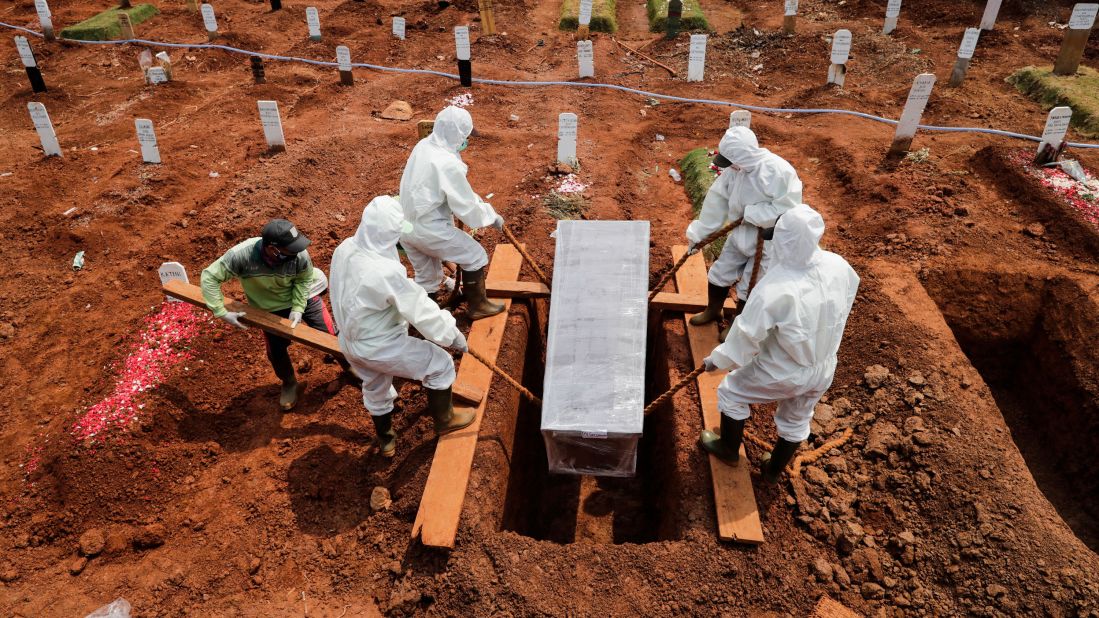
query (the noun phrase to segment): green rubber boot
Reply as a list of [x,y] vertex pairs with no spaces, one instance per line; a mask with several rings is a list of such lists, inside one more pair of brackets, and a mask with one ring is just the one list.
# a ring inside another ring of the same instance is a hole
[[476,417],[475,412],[471,411],[458,413],[454,412],[452,401],[452,388],[442,389],[443,390],[426,389],[428,401],[428,409],[434,420],[435,431],[440,436],[466,427],[473,423]]
[[739,451],[741,446],[746,420],[736,420],[722,413],[718,431],[703,430],[700,436],[699,443],[702,448],[725,462],[733,464],[739,462]]
[[735,311],[735,315],[727,327],[723,329],[719,335],[719,341],[723,343],[731,331],[731,327],[737,316],[739,316],[743,310],[746,302],[738,299]]
[[280,408],[284,411],[290,410],[297,404],[301,391],[300,384],[295,380],[282,383],[279,401]]
[[767,482],[773,484],[778,482],[779,477],[791,460],[802,442],[792,442],[780,438],[776,443],[771,453],[764,454],[761,460],[761,470],[763,479]]
[[503,312],[506,307],[502,304],[490,302],[487,295],[483,268],[472,271],[462,271],[462,291],[468,303],[468,317],[473,321],[493,316]]
[[729,292],[730,288],[726,287],[718,286],[708,282],[708,300],[706,309],[700,313],[692,317],[689,321],[691,325],[699,326],[713,322],[721,318],[723,306]]
[[392,426],[393,416],[393,412],[377,416],[371,415],[376,432],[376,436],[375,443],[379,448],[380,453],[383,457],[390,458],[395,455],[396,447],[396,433]]

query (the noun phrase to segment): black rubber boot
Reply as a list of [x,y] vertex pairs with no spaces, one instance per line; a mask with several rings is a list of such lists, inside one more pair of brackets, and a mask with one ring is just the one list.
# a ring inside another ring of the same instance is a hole
[[792,442],[780,438],[775,445],[771,453],[765,454],[761,460],[761,466],[762,476],[765,481],[773,484],[778,482],[779,477],[791,460],[802,442]]
[[454,412],[452,401],[452,388],[438,390],[425,388],[428,401],[428,410],[433,417],[435,430],[438,435],[443,435],[466,427],[473,423],[476,417],[475,412],[470,411],[459,413]]
[[722,413],[718,431],[705,430],[700,434],[699,443],[702,448],[725,462],[736,464],[739,460],[739,451],[741,446],[746,420],[736,420]]
[[283,382],[281,389],[279,401],[280,408],[284,411],[290,410],[297,404],[301,391],[301,386],[294,378],[291,381]]
[[699,326],[713,322],[721,318],[724,303],[728,296],[730,288],[726,287],[718,286],[708,282],[708,300],[706,309],[689,320],[691,325]]
[[375,442],[379,449],[381,455],[388,458],[394,457],[396,449],[396,432],[392,429],[393,412],[378,416],[370,415],[376,431],[376,437]]
[[491,302],[487,297],[484,275],[484,268],[472,271],[462,271],[463,286],[462,291],[468,303],[468,317],[474,321],[496,315],[504,311],[504,305]]
[[[719,335],[719,341],[723,343],[725,341],[731,330],[733,321],[730,321],[729,325],[724,328]],[[734,321],[741,313],[747,301],[740,300],[738,299],[733,319]]]

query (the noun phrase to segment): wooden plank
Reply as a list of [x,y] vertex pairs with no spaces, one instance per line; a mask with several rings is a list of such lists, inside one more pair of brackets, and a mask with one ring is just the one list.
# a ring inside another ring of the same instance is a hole
[[[477,442],[479,429],[486,405],[484,400],[474,410],[477,418],[470,426],[439,438],[431,467],[412,530],[412,539],[419,537],[424,546],[453,548]],[[507,323],[511,300],[504,299],[505,311],[497,315],[474,322],[468,338],[469,346],[494,361],[499,351]],[[517,279],[523,261],[516,248],[508,244],[498,244],[490,264],[486,281],[490,283]],[[487,390],[493,377],[492,371],[471,356],[464,356],[460,364],[456,382]]]
[[[751,544],[763,543],[764,538],[749,471],[746,453],[742,445],[738,464],[730,465],[713,456],[709,456],[719,535],[719,539]],[[720,414],[718,407],[717,387],[726,374],[720,371],[701,374],[697,381],[705,428],[720,427]],[[703,259],[701,253],[689,258],[676,275],[677,288],[682,295],[705,296],[707,276]],[[718,344],[718,330],[714,325],[692,326],[687,318],[692,316],[684,314],[694,366],[699,366]],[[672,254],[677,261],[686,251],[686,246],[674,246]]]
[[[226,299],[225,306],[229,311],[246,313],[240,320],[245,324],[328,353],[339,359],[345,359],[339,348],[337,337],[323,331],[317,330],[303,324],[291,329],[289,320],[231,299]],[[206,303],[199,286],[176,280],[170,280],[163,287],[163,291],[168,295],[188,303],[206,309]],[[484,398],[484,390],[468,385],[456,383],[453,392],[454,396],[467,402],[477,404]]]
[[[681,293],[659,292],[650,303],[651,310],[661,310],[697,313],[705,309],[707,304],[707,298],[705,294],[701,295]],[[731,311],[736,310],[736,299],[731,296],[724,302],[724,308]]]
[[551,295],[549,288],[540,282],[516,281],[509,281],[499,280],[497,281],[486,281],[486,292],[489,297],[498,298],[547,298]]

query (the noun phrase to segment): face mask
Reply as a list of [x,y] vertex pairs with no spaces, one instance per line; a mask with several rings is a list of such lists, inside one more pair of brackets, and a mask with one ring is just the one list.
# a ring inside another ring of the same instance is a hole
[[462,144],[458,146],[457,152],[462,152],[468,148],[468,139],[467,139],[462,142]]

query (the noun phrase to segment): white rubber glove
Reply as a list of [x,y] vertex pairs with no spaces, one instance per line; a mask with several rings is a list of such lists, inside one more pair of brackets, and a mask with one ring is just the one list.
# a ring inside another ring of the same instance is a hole
[[708,356],[703,360],[703,364],[705,372],[712,372],[717,370],[718,368],[710,356]]
[[220,317],[220,319],[242,330],[246,330],[248,327],[239,321],[239,318],[245,315],[245,312],[228,312]]
[[291,311],[289,315],[290,328],[296,328],[300,324],[303,317],[303,312]]
[[503,216],[497,215],[496,219],[492,224],[493,227],[502,232],[505,222]]
[[688,247],[687,254],[688,255],[694,255],[698,253],[699,249],[695,243],[690,243]]
[[468,352],[468,345],[466,339],[462,333],[455,328],[455,337],[449,345],[448,347],[463,353]]

